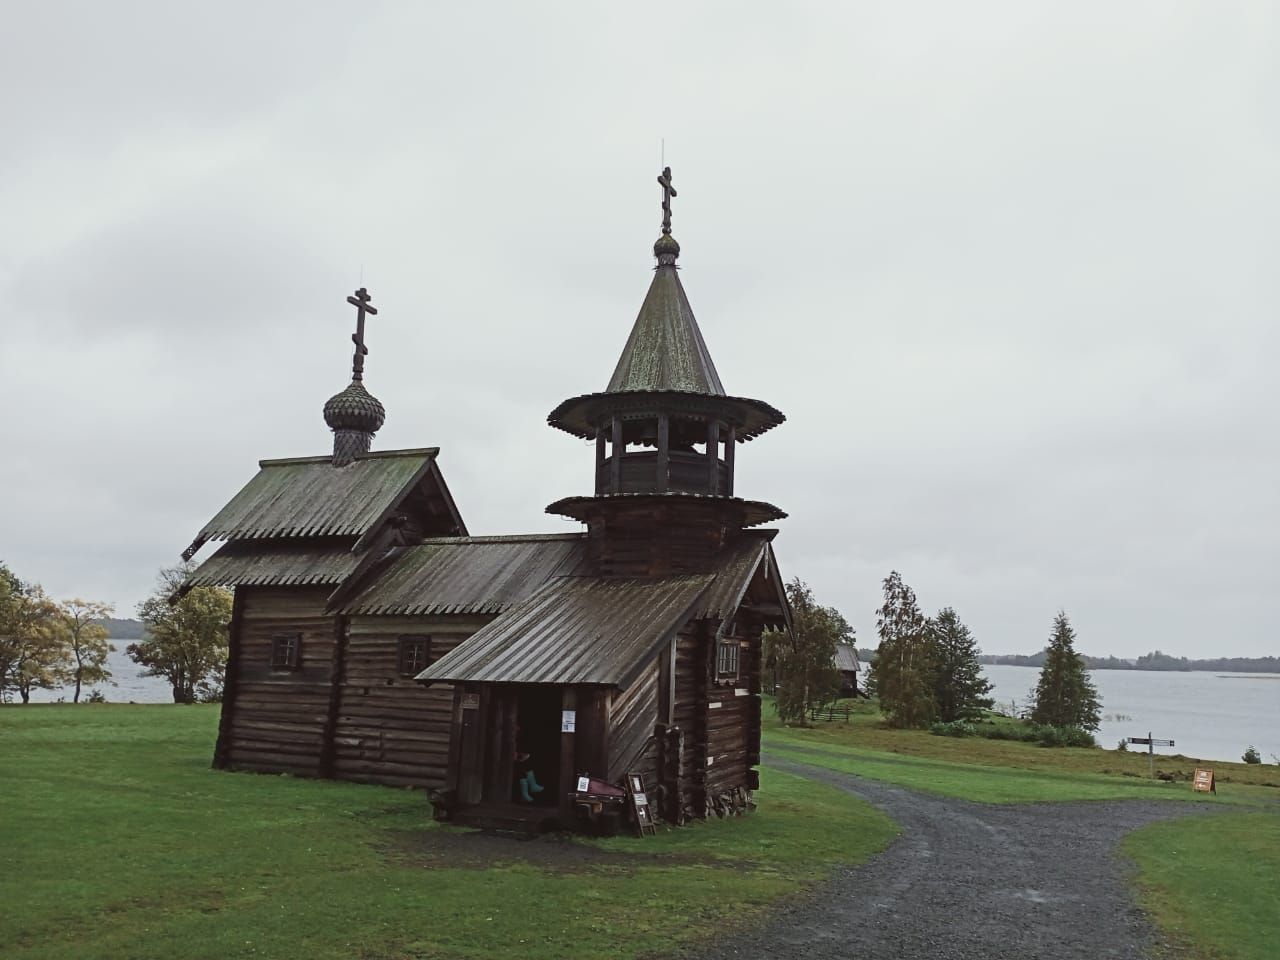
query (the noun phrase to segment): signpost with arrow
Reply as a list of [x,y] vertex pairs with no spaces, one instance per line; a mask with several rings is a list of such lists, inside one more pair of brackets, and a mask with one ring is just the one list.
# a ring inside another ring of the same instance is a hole
[[1171,747],[1175,745],[1175,741],[1171,739],[1154,739],[1149,731],[1147,737],[1143,738],[1131,737],[1126,738],[1126,744],[1144,745],[1148,746],[1150,775],[1154,780],[1154,746],[1158,745]]

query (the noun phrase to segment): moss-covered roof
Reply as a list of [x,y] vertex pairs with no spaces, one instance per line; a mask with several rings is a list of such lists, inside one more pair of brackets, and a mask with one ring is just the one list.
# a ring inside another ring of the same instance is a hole
[[725,392],[674,265],[661,265],[656,270],[648,292],[606,391],[611,393],[643,391],[677,391],[723,397]]

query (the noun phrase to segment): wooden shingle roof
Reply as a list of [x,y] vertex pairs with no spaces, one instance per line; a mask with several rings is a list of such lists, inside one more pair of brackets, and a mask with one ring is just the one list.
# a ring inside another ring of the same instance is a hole
[[413,492],[414,488],[433,469],[438,447],[362,454],[347,466],[335,467],[330,456],[260,461],[260,470],[203,528],[183,556],[189,559],[207,540],[294,538],[328,536],[364,536]]
[[352,537],[316,540],[281,540],[262,543],[239,541],[226,544],[198,567],[182,585],[181,592],[200,586],[216,586],[221,587],[283,585],[340,585],[355,569],[361,558],[351,550]]
[[585,533],[549,535],[435,538],[407,548],[373,583],[342,606],[341,613],[376,615],[424,615],[458,613],[499,613],[528,598],[551,579],[576,572],[585,558]]
[[674,391],[724,397],[725,392],[674,264],[658,267],[629,337],[606,390],[610,393],[645,391]]
[[625,687],[664,642],[686,621],[697,600],[715,578],[712,574],[643,579],[611,579],[588,577],[563,577],[550,581],[541,590],[484,627],[417,676],[419,681],[465,681],[506,683],[588,684]]

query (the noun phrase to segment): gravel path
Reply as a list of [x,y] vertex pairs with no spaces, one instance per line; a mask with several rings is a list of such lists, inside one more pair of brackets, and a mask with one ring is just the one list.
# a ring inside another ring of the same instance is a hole
[[842,870],[810,899],[782,908],[761,928],[698,956],[710,958],[856,958],[862,960],[1056,960],[1060,958],[1143,958],[1156,940],[1125,883],[1127,868],[1114,849],[1121,836],[1147,823],[1211,809],[1201,805],[1163,801],[1127,801],[986,805],[916,793],[900,787],[777,758],[768,758],[769,766],[837,786],[863,798],[885,811],[902,827],[902,835],[884,852],[861,866]]

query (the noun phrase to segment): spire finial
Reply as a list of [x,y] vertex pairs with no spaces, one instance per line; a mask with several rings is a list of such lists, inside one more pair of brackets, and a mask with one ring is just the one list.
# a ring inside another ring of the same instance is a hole
[[667,165],[657,179],[663,190],[663,199],[662,203],[663,217],[661,235],[654,245],[654,253],[658,260],[659,266],[673,266],[680,252],[680,246],[671,234],[671,199],[679,195],[673,186],[671,168]]
[[672,172],[670,167],[666,166],[657,180],[663,189],[662,211],[663,209],[662,234],[666,236],[671,235],[671,198],[679,196],[672,183]]
[[352,340],[355,345],[352,378],[356,383],[363,380],[364,358],[369,352],[364,340],[365,322],[366,314],[377,315],[378,311],[371,303],[371,298],[365,287],[360,287],[353,295],[346,298],[348,302],[357,308],[357,330],[352,336]]
[[355,348],[352,366],[352,380],[347,388],[329,399],[324,406],[324,419],[334,434],[333,465],[340,467],[348,465],[359,455],[368,452],[374,435],[384,422],[385,410],[382,404],[365,389],[363,382],[364,357],[369,353],[364,341],[366,315],[377,315],[377,309],[371,305],[371,298],[366,289],[362,287],[346,300],[357,308],[357,328],[352,337]]

